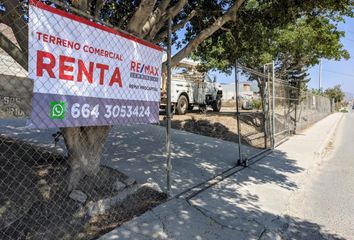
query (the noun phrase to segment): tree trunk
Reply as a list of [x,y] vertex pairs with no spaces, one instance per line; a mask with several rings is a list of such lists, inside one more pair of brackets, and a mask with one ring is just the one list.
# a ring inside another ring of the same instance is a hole
[[[93,127],[81,127],[61,128],[68,153],[68,158],[71,168],[69,179],[69,190],[76,188],[80,180],[86,175],[93,176],[98,172],[104,144],[111,128],[110,126],[97,126]],[[153,11],[157,0],[142,0],[136,12],[128,25],[128,31],[133,33],[139,37],[146,37],[149,31],[148,40],[153,41],[156,35],[166,23],[168,17],[174,18],[187,3],[189,1],[183,0],[178,1],[168,9],[170,1],[166,0],[159,1],[159,6]],[[27,24],[24,20],[21,10],[17,1],[10,0],[5,2],[8,14],[0,14],[0,22],[4,23],[10,27],[13,31],[19,46],[14,44],[2,34],[0,34],[0,46],[24,68],[27,69],[28,33],[28,28]],[[190,42],[179,52],[172,58],[172,65],[176,65],[181,60],[192,52],[202,42],[223,26],[227,22],[236,20],[236,14],[245,0],[237,0],[226,13],[221,16],[211,25],[199,33],[197,37]],[[88,0],[72,0],[72,6],[86,14],[90,11],[90,5]],[[97,0],[93,15],[98,16],[103,5],[104,1]],[[166,70],[166,64],[163,64],[163,70]],[[184,20],[179,25],[184,25]],[[192,18],[195,13],[192,11]],[[154,28],[157,24],[158,28]]]
[[266,148],[268,145],[269,130],[267,126],[267,121],[269,121],[268,116],[269,109],[269,105],[267,106],[266,107],[267,103],[265,97],[266,97],[265,88],[265,81],[257,77],[256,78],[257,84],[259,88],[259,93],[261,98],[263,117],[263,129],[265,136],[265,140],[264,147]]
[[[88,176],[93,176],[97,174],[100,168],[101,158],[106,140],[112,126],[92,126],[90,127],[79,127],[61,128],[68,154],[68,160],[70,167],[68,190],[70,191],[76,188],[83,177]],[[74,7],[86,13],[89,9],[89,5],[87,0],[73,0],[72,3]],[[97,10],[95,14],[99,15],[99,10]],[[97,1],[97,5],[100,5],[100,1]],[[95,6],[99,8],[103,6]]]
[[111,126],[93,126],[91,127],[82,127],[62,128],[61,131],[63,135],[65,143],[68,153],[68,159],[71,169],[69,175],[69,179],[68,190],[70,191],[74,189],[78,186],[79,181],[85,176],[93,176],[97,174],[100,167],[101,157],[104,147],[107,138],[111,128]]

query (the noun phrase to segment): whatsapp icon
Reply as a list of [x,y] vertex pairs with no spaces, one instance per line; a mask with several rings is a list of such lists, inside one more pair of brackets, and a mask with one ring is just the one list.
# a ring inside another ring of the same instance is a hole
[[53,119],[64,119],[65,115],[65,102],[59,101],[61,102],[52,101],[54,102],[50,102],[50,118]]

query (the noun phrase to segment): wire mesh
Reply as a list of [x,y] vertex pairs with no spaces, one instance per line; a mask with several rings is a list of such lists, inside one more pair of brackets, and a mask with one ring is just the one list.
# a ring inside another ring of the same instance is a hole
[[0,239],[93,239],[165,200],[166,196],[159,187],[164,188],[165,168],[165,128],[160,126],[159,110],[161,65],[154,64],[162,61],[162,48],[87,18],[80,17],[71,13],[72,8],[66,8],[47,1],[20,1],[6,0],[1,3],[0,44],[0,190]]
[[296,128],[297,130],[301,130],[306,128],[325,117],[334,112],[334,108],[332,104],[332,100],[326,97],[309,93],[305,93],[300,98],[299,104],[297,105]]
[[276,144],[292,134],[294,130],[295,119],[291,117],[295,115],[295,106],[298,99],[297,94],[293,95],[292,92],[293,91],[297,92],[297,88],[292,86],[289,82],[280,79],[276,79],[270,83],[272,89],[274,83],[274,97],[272,90],[270,96],[273,102],[272,107],[271,105],[272,111],[272,115],[274,112],[274,117],[272,117],[272,121],[274,121],[274,140]]
[[238,104],[239,108],[238,110],[239,114],[240,127],[239,132],[241,137],[242,153],[243,157],[247,159],[257,154],[270,147],[269,126],[269,117],[268,110],[269,112],[268,83],[268,74],[259,72],[260,71],[243,66],[239,66],[240,74],[243,80],[239,82]]
[[[166,197],[158,187],[165,187],[166,129],[158,124],[167,124],[159,109],[160,93],[159,79],[161,72],[157,65],[147,65],[144,59],[158,63],[160,47],[127,34],[86,16],[78,10],[56,1],[21,1],[5,0],[0,5],[0,119],[0,239],[93,239],[114,228],[133,217],[162,202]],[[243,75],[250,80],[239,85],[240,93],[238,98],[233,84],[230,99],[225,90],[205,74],[200,82],[194,83],[194,94],[188,95],[177,94],[181,83],[172,78],[173,110],[190,112],[173,116],[172,128],[185,131],[172,131],[174,135],[172,160],[174,164],[174,170],[171,177],[172,191],[182,191],[201,183],[234,166],[238,158],[236,144],[242,145],[242,154],[245,159],[271,146],[271,136],[285,133],[289,135],[295,127],[301,129],[329,114],[327,99],[309,95],[298,104],[294,104],[291,86],[283,81],[274,81],[275,95],[271,93],[272,84],[270,72],[261,73],[257,70],[241,67]],[[271,132],[271,112],[275,115],[275,132]],[[125,64],[129,66],[129,71],[118,70]],[[83,61],[80,54],[86,54],[89,61]],[[183,76],[192,75],[194,72],[185,72]],[[130,91],[121,91],[125,85]],[[125,55],[134,56],[133,60],[125,57]],[[145,49],[140,55],[139,47]],[[107,127],[107,118],[112,125]],[[236,110],[236,100],[240,106]],[[238,110],[239,122],[236,116]]]
[[333,108],[331,99],[327,97],[313,94],[307,91],[303,92],[298,89],[298,87],[288,81],[276,78],[270,82],[270,86],[272,89],[274,83],[274,97],[272,91],[270,91],[270,97],[273,102],[273,98],[275,103],[270,105],[271,113],[272,115],[274,111],[274,117],[271,121],[274,119],[274,136],[275,144],[281,143],[282,141],[298,131],[300,131],[308,127],[332,113]]

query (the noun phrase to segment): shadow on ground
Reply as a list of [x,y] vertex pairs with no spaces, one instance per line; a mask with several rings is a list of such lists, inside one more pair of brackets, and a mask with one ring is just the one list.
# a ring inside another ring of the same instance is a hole
[[190,201],[191,206],[195,207],[201,214],[208,217],[215,223],[227,229],[231,229],[239,231],[248,237],[239,239],[296,239],[315,240],[330,239],[345,240],[341,236],[327,232],[324,226],[297,217],[286,215],[287,203],[292,192],[296,191],[299,187],[298,176],[304,173],[305,169],[297,166],[296,161],[287,157],[286,153],[276,150],[273,154],[261,160],[248,168],[200,194],[192,198]]
[[[344,239],[339,236],[326,232],[323,226],[301,219],[280,214],[284,209],[275,212],[278,202],[287,199],[286,191],[295,191],[299,184],[294,176],[302,174],[305,170],[296,165],[296,161],[287,157],[284,153],[277,151],[275,153],[230,178],[192,198],[189,203],[183,199],[173,200],[161,205],[122,227],[124,235],[131,236],[128,240],[136,238],[131,234],[138,234],[137,239],[151,239],[151,236],[167,236],[167,239],[234,239],[238,236],[242,239],[276,239],[277,235],[286,239]],[[105,146],[104,156],[102,162],[106,165],[119,170],[141,182],[152,180],[158,182],[163,188],[165,184],[165,128],[158,126],[144,125],[114,127]],[[227,169],[234,166],[238,158],[237,153],[237,144],[230,142],[175,130],[173,130],[173,152],[172,159],[174,168],[172,172],[173,186],[173,194],[180,192],[206,180]],[[25,139],[29,138],[37,144],[48,144],[49,133],[32,130],[27,130],[9,125],[7,129],[8,133],[17,135],[17,137]],[[259,186],[273,197],[273,203],[264,208],[264,201],[258,193],[254,190],[255,186]],[[248,154],[256,153],[257,149],[245,147],[244,151]],[[138,223],[134,229],[128,226],[140,221],[145,221],[146,225]],[[272,184],[277,186],[276,190],[271,188]],[[24,165],[19,164],[15,169]],[[37,187],[33,183],[30,187]],[[47,204],[49,210],[51,205]]]
[[100,214],[89,214],[89,205],[104,199],[116,196],[120,191],[114,188],[114,184],[117,180],[122,181],[128,177],[115,170],[101,167],[96,176],[91,177],[87,176],[81,180],[77,189],[83,192],[87,198],[80,202],[69,197],[68,184],[69,166],[65,157],[60,154],[55,154],[46,148],[36,147],[27,143],[0,137],[0,240],[33,240],[40,239],[55,240],[59,239],[66,240],[72,239],[85,240],[97,237],[111,230],[134,217],[143,213],[165,200],[165,194],[145,186],[113,206],[111,210]]
[[[140,182],[153,181],[157,182],[163,190],[166,185],[166,170],[165,131],[164,127],[158,126],[150,126],[137,125],[128,127],[114,128],[105,146],[104,159],[104,164],[113,168],[119,169],[126,174],[135,178]],[[173,196],[196,185],[201,183],[218,174],[236,165],[238,158],[238,148],[236,143],[198,135],[183,131],[176,130],[172,130],[172,170],[171,174],[172,184],[172,194]],[[261,151],[259,149],[243,146],[244,155],[251,155]]]
[[[272,155],[264,159],[210,188],[189,200],[181,199],[173,199],[157,207],[106,235],[101,238],[102,240],[119,239],[223,239],[256,239],[260,240],[287,239],[322,240],[322,239],[345,240],[343,237],[326,231],[325,227],[310,221],[292,216],[286,215],[286,206],[279,208],[278,203],[284,204],[288,199],[288,194],[298,189],[297,175],[303,174],[305,170],[297,165],[295,160],[287,158],[286,154],[276,150]],[[270,197],[266,200],[275,202],[265,204],[262,190],[267,192]],[[276,185],[274,189],[269,186]]]

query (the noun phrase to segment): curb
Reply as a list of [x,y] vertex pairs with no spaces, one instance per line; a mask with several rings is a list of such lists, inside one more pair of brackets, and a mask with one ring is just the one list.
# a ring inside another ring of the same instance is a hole
[[337,121],[336,122],[334,126],[330,131],[326,138],[322,141],[318,150],[319,151],[315,151],[315,158],[321,159],[322,158],[325,156],[327,151],[326,150],[328,145],[332,140],[335,135],[338,128],[339,124],[342,120],[344,116],[344,113],[338,113],[341,114],[341,115]]

